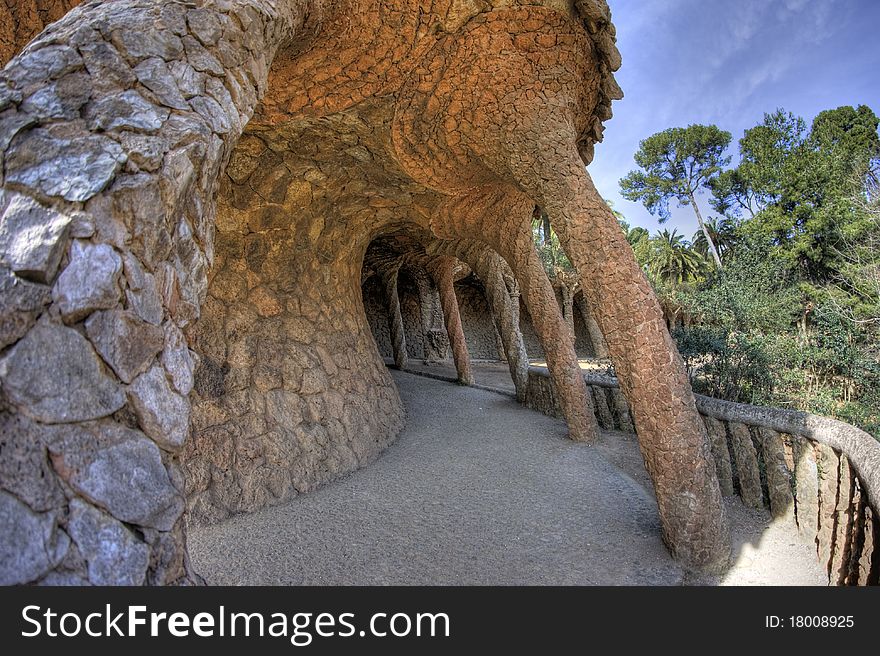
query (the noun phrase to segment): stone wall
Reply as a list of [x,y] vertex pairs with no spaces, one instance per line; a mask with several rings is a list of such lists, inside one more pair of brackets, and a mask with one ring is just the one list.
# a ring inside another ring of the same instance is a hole
[[[768,510],[774,517],[787,519],[795,523],[803,540],[814,546],[831,585],[876,585],[880,584],[880,473],[880,442],[856,428],[838,421],[798,412],[733,403],[697,395],[697,405],[706,424],[721,490],[725,496],[739,496],[747,506]],[[604,430],[634,432],[629,406],[612,377],[584,374],[595,403],[597,420]],[[552,382],[544,370],[530,368],[527,406],[551,416],[559,416],[558,403]]]
[[[359,263],[364,255],[350,248],[359,240],[339,241],[331,230],[325,243],[315,244],[324,256],[320,261],[297,243],[311,228],[303,219],[286,227],[283,218],[271,219],[272,210],[238,184],[221,192],[219,229],[215,241],[216,257],[201,318],[192,331],[192,345],[199,357],[192,400],[192,436],[183,451],[190,521],[212,522],[240,512],[248,512],[310,490],[371,461],[395,437],[401,426],[399,401],[371,338],[362,304]],[[319,214],[310,218],[328,227],[332,222]],[[263,231],[253,230],[269,222],[274,227]],[[225,203],[232,195],[239,208]]]

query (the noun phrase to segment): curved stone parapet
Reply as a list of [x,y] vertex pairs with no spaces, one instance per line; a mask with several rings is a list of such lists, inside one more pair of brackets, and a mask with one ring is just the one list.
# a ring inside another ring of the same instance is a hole
[[[738,495],[748,506],[769,510],[773,516],[795,522],[803,539],[814,547],[832,585],[878,585],[880,577],[880,442],[868,433],[844,422],[803,412],[736,403],[695,394],[697,407],[706,423],[721,489],[725,496]],[[612,376],[584,373],[584,379],[593,394],[597,419],[603,429],[634,433],[626,401]],[[549,415],[560,416],[555,388],[545,368],[530,367],[526,406]]]

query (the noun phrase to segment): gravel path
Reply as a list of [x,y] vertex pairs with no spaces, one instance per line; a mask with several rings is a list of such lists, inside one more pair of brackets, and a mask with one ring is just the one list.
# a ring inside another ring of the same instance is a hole
[[[659,537],[659,520],[634,440],[622,443],[617,434],[607,434],[595,448],[567,441],[564,423],[525,409],[506,396],[395,371],[394,376],[408,411],[407,428],[376,462],[329,486],[253,514],[239,516],[214,526],[190,528],[189,544],[194,565],[210,584],[304,585],[471,584],[677,585],[683,583],[712,584],[718,581],[687,579],[669,556]],[[764,515],[746,511],[736,499],[731,501],[737,564],[722,584],[821,584],[815,560],[784,526],[768,532]]]

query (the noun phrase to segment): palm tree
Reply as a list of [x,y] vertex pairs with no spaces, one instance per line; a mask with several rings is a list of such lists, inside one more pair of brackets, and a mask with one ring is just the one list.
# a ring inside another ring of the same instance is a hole
[[650,242],[651,246],[648,256],[647,266],[649,274],[661,283],[670,284],[675,286],[694,281],[703,273],[707,264],[706,258],[694,250],[690,245],[674,228],[671,232],[665,228],[657,234]]
[[735,244],[737,239],[736,226],[734,222],[727,218],[721,217],[711,217],[705,224],[706,231],[698,230],[693,234],[692,245],[693,249],[703,256],[709,258],[709,246],[706,237],[706,232],[710,236],[722,259],[728,254]]
[[549,277],[554,279],[559,271],[568,272],[575,271],[563,249],[555,232],[552,228],[547,213],[536,205],[532,217],[532,231],[535,248]]

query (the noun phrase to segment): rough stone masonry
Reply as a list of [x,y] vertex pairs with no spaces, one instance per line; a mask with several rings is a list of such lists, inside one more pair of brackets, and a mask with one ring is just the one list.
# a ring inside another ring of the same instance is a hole
[[605,0],[121,0],[85,2],[65,14],[70,3],[36,0],[15,5],[11,22],[0,14],[0,56],[12,58],[0,75],[0,386],[0,523],[0,583],[172,584],[198,581],[187,560],[185,516],[208,522],[292,497],[368,463],[395,438],[404,421],[403,407],[371,335],[360,291],[366,249],[377,239],[404,236],[438,292],[443,322],[463,383],[468,381],[467,354],[453,288],[456,262],[464,258],[492,293],[496,322],[514,376],[524,376],[510,300],[520,293],[542,344],[572,438],[589,441],[598,429],[574,353],[573,336],[530,241],[530,220],[537,204],[546,211],[581,279],[586,305],[606,339],[655,489],[666,545],[686,566],[721,567],[728,555],[726,519],[704,424],[654,295],[584,167],[620,93],[612,74],[621,64]]

